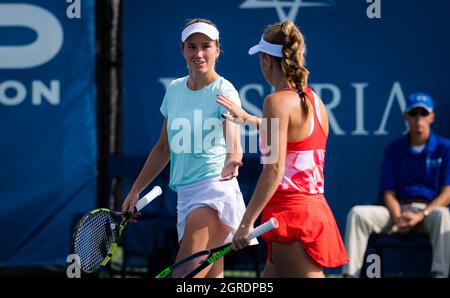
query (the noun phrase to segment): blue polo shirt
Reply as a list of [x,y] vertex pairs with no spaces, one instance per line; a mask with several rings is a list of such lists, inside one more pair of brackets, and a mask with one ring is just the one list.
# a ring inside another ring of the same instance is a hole
[[395,141],[387,146],[385,150],[380,182],[380,195],[385,191],[394,191],[399,201],[415,198],[421,198],[430,201],[434,200],[443,186],[450,185],[450,140],[431,133],[429,140],[424,149],[421,153],[417,153],[409,144],[409,135]]

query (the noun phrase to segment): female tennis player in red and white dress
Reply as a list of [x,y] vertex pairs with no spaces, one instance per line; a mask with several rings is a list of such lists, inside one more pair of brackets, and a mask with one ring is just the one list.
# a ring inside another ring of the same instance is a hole
[[[348,257],[333,215],[324,196],[324,176],[323,172],[326,144],[328,133],[328,119],[326,110],[321,100],[307,85],[308,72],[304,65],[304,39],[297,27],[290,20],[282,23],[269,26],[258,44],[250,49],[249,54],[259,53],[261,69],[267,82],[276,90],[264,99],[264,118],[268,121],[267,130],[260,126],[260,139],[262,146],[264,169],[259,179],[254,193],[241,222],[240,226],[233,239],[233,249],[240,249],[248,245],[247,235],[252,231],[255,222],[262,211],[262,223],[274,216],[279,222],[279,228],[271,231],[263,236],[267,243],[269,255],[264,271],[264,277],[324,277],[323,268],[340,266],[348,262]],[[237,123],[247,123],[259,127],[262,120],[247,113],[225,97],[219,96],[217,101],[228,109],[230,113],[224,116]],[[278,128],[272,128],[270,122],[278,120]],[[270,139],[270,144],[264,145]]]

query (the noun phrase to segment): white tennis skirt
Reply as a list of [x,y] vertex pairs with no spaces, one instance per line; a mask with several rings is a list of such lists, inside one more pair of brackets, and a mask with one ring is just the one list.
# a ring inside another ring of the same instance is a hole
[[[210,178],[206,178],[200,181],[190,184],[177,187],[178,202],[177,203],[177,223],[178,241],[182,240],[188,215],[196,209],[202,207],[206,206],[211,208],[217,210],[221,222],[230,227],[231,231],[224,243],[231,242],[234,234],[238,228],[245,211],[245,204],[236,178],[225,181],[219,181],[220,176]],[[255,238],[250,244],[258,244]]]

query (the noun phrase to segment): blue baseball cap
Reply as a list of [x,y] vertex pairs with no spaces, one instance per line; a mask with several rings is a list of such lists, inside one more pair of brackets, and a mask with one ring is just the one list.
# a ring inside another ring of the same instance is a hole
[[410,96],[407,101],[406,106],[406,112],[408,112],[417,107],[420,107],[425,109],[429,112],[433,112],[434,107],[433,102],[431,96],[425,93],[418,92],[411,95]]

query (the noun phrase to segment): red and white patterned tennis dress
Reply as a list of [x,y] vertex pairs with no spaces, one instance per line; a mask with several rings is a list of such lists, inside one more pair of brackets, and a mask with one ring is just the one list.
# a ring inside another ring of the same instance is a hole
[[[269,260],[272,260],[271,249],[271,242],[291,243],[299,240],[304,249],[313,260],[323,267],[336,267],[348,263],[348,257],[334,217],[324,196],[324,173],[323,175],[327,137],[319,121],[320,117],[319,100],[311,88],[307,88],[306,95],[312,106],[313,116],[311,120],[312,128],[308,137],[298,142],[288,142],[287,146],[285,170],[282,180],[273,196],[265,207],[262,214],[262,223],[273,217],[277,218],[279,222],[279,228],[262,235],[268,244]],[[262,152],[266,152],[263,143],[265,136],[261,130],[260,144]]]

